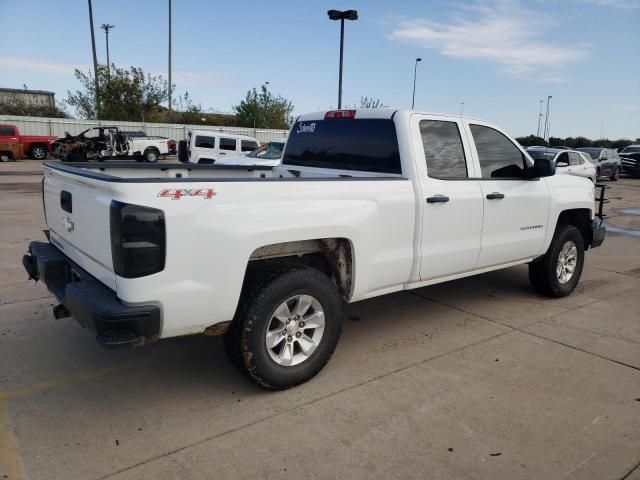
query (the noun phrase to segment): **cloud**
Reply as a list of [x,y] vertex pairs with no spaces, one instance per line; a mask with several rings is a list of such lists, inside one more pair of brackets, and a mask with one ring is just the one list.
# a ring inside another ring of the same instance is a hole
[[0,57],[0,65],[3,65],[3,69],[14,69],[23,71],[27,71],[52,75],[73,75],[75,69],[85,70],[89,68],[89,65],[71,64],[67,64],[45,60],[31,59],[12,57]]
[[581,0],[582,3],[587,3],[597,5],[628,9],[640,9],[640,0]]
[[455,58],[488,61],[498,65],[503,72],[514,77],[524,77],[534,73],[536,79],[552,82],[563,81],[565,67],[589,57],[589,44],[577,44],[561,45],[552,43],[544,39],[544,34],[553,28],[553,20],[539,13],[523,8],[516,0],[496,0],[489,5],[485,2],[463,7],[447,22],[439,22],[419,19],[401,20],[389,36],[394,41],[413,44],[426,48],[438,50],[442,55]]

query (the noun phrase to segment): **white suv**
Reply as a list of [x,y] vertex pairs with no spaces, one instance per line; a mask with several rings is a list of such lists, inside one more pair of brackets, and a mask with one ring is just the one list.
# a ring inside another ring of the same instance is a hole
[[190,130],[187,134],[187,154],[189,163],[211,164],[215,163],[215,161],[228,155],[235,155],[245,152],[251,152],[259,147],[259,142],[254,138],[247,136],[207,130]]

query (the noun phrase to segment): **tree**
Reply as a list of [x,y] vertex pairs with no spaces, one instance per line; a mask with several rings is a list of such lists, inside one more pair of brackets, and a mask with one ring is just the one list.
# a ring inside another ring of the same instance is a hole
[[525,137],[517,137],[516,140],[518,143],[524,147],[535,146],[547,146],[547,142],[542,138],[534,135],[530,135]]
[[368,98],[370,97],[363,96],[360,100],[360,107],[358,108],[387,108],[388,106],[383,104],[380,99]]
[[68,97],[65,102],[74,109],[81,117],[90,119],[95,118],[98,110],[101,118],[112,120],[133,121],[143,121],[160,111],[160,105],[168,98],[168,84],[161,76],[146,75],[140,67],[131,66],[129,69],[119,68],[112,64],[110,74],[106,65],[99,65],[97,70],[99,88],[97,102],[94,84],[94,78],[91,72],[85,73],[77,69],[74,74],[77,80],[81,83],[82,89],[75,92],[68,91]]
[[263,85],[259,93],[255,87],[248,91],[244,99],[237,105],[233,106],[239,126],[259,128],[287,129],[292,122],[291,114],[293,110],[293,103],[281,96],[276,97]]

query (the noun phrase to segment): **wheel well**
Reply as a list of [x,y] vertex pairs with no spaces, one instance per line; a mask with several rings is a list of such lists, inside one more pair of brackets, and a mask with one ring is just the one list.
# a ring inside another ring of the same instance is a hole
[[153,152],[159,153],[159,152],[158,148],[154,147],[148,147],[144,150],[144,154],[145,154],[150,151],[155,151]]
[[280,243],[263,246],[254,251],[249,260],[250,267],[263,266],[268,267],[275,259],[286,260],[306,265],[317,269],[328,275],[336,284],[342,297],[346,300],[351,296],[353,273],[353,254],[351,242],[344,238],[325,238],[319,239],[297,241]]
[[29,148],[29,152],[31,152],[34,148],[38,147],[42,147],[46,149],[46,144],[37,142],[35,143],[30,144]]
[[588,209],[573,209],[571,210],[566,210],[561,213],[558,219],[557,225],[573,225],[580,231],[584,240],[585,248],[591,245],[591,236],[592,232],[591,227],[591,211]]

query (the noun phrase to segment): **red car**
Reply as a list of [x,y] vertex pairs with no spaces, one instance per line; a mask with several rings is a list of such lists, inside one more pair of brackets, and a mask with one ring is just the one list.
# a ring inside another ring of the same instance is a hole
[[21,135],[16,125],[0,124],[0,142],[17,143],[21,144],[25,153],[34,159],[41,160],[45,159],[52,148],[51,141],[56,139],[58,137],[52,136],[26,135]]

